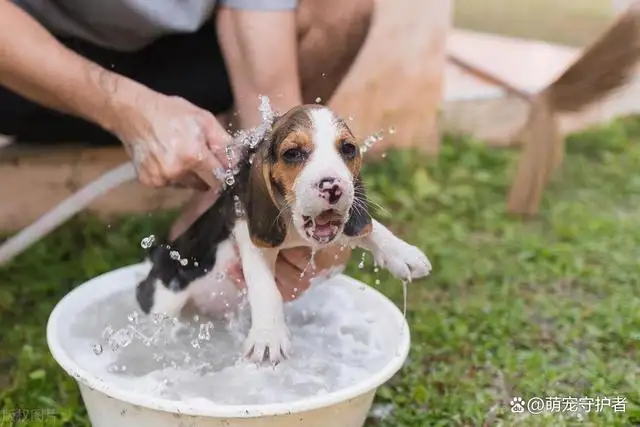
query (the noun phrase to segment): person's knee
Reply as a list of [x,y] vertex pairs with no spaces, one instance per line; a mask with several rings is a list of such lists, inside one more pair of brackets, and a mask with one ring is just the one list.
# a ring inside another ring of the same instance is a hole
[[369,32],[373,19],[375,7],[375,0],[301,0],[300,8],[302,31],[315,41],[317,49],[329,49],[338,54],[341,50],[349,56],[355,56],[360,50]]

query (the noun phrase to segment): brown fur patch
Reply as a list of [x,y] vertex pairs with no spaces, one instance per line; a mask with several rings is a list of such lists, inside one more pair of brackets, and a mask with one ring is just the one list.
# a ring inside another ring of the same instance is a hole
[[292,109],[279,119],[272,130],[271,149],[270,178],[285,200],[287,204],[292,205],[295,201],[294,183],[306,162],[290,163],[284,161],[283,156],[289,149],[301,149],[308,157],[315,150],[312,133],[312,122],[307,112],[309,106],[303,105]]
[[272,178],[278,185],[282,189],[284,197],[288,204],[293,204],[295,200],[294,184],[296,179],[301,172],[306,162],[290,163],[282,160],[286,152],[293,149],[300,150],[305,153],[308,158],[315,149],[315,145],[312,138],[311,129],[305,128],[300,128],[293,131],[280,142],[276,152],[276,160],[271,167],[271,172]]

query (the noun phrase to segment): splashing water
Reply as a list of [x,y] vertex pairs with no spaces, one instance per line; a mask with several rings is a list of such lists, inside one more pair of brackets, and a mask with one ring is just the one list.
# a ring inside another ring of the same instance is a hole
[[361,150],[364,154],[365,153],[370,149],[377,143],[383,139],[384,137],[384,133],[382,130],[371,135],[364,140],[361,145]]
[[275,119],[276,115],[271,107],[269,98],[266,96],[260,96],[260,104],[258,109],[261,114],[262,122],[256,127],[252,129],[239,131],[234,138],[239,141],[244,145],[253,148],[260,142],[271,128]]
[[302,279],[305,275],[307,270],[311,265],[311,270],[315,272],[316,270],[316,264],[315,259],[317,251],[317,247],[312,247],[311,249],[311,253],[310,258],[308,262],[303,270],[300,275],[300,279]]
[[[231,143],[225,147],[225,153],[228,163],[226,168],[218,168],[213,171],[215,177],[220,181],[224,183],[226,187],[231,187],[235,185],[236,181],[235,176],[239,173],[240,169],[236,166],[234,167],[236,156],[236,152],[239,148],[246,147],[253,149],[264,137],[271,128],[275,118],[275,114],[270,105],[269,97],[261,96],[259,110],[261,115],[262,121],[257,127],[250,129],[245,129],[237,131],[234,135]],[[248,161],[252,164],[252,158]]]
[[244,216],[244,210],[240,199],[238,195],[234,195],[233,197],[234,201],[234,209],[236,217],[240,217],[239,218]]
[[103,348],[101,344],[97,343],[92,346],[93,353],[96,355],[98,355],[102,354],[103,350]]
[[154,244],[156,239],[154,234],[149,236],[142,239],[140,244],[143,249],[149,249]]
[[[160,314],[135,318],[135,302],[130,289],[109,296],[97,306],[85,307],[71,322],[64,343],[76,363],[93,372],[112,387],[124,388],[154,397],[204,406],[212,403],[244,405],[290,402],[331,392],[351,386],[379,371],[394,355],[394,345],[390,346],[384,319],[368,301],[346,290],[343,283],[330,281],[314,286],[284,308],[292,339],[293,351],[291,358],[272,368],[249,363],[242,356],[242,348],[250,326],[250,311],[248,305],[243,305],[227,319],[211,319],[204,316],[175,319]],[[96,338],[104,328],[103,341],[96,345]],[[110,346],[111,341],[119,341],[117,346]]]
[[361,256],[361,260],[358,266],[359,269],[363,269],[365,265],[366,252],[362,252]]

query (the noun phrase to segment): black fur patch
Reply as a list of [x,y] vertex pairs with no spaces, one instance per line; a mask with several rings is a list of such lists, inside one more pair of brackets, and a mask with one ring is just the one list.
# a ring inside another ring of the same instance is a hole
[[[242,203],[246,205],[246,186],[251,165],[248,158],[252,154],[247,151],[243,155],[243,159],[238,166],[240,170],[236,177],[236,184],[232,187],[223,189],[216,202],[195,221],[183,234],[173,241],[155,245],[147,251],[153,265],[147,277],[137,285],[136,296],[141,309],[148,314],[153,304],[154,282],[159,281],[173,291],[183,290],[192,282],[208,273],[215,265],[218,245],[228,239],[238,218],[236,213],[234,195],[238,195]],[[186,265],[182,265],[181,259],[188,259]],[[172,257],[174,250],[179,256]]]
[[365,188],[360,177],[358,175],[354,180],[354,184],[355,194],[353,203],[349,213],[349,218],[345,224],[343,233],[350,237],[358,237],[366,228],[372,224],[372,219],[368,211],[367,201]]

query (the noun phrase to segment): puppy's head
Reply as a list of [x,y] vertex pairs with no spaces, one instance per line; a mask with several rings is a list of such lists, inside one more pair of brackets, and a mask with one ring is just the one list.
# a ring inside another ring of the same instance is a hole
[[352,237],[364,235],[371,230],[371,218],[368,212],[365,192],[360,176],[362,157],[360,149],[349,127],[328,108],[314,105],[306,105],[294,108],[276,120],[271,131],[260,145],[254,157],[249,178],[247,208],[249,227],[253,242],[260,247],[275,247],[283,243],[290,225],[313,246],[323,246],[332,242],[342,234]]

